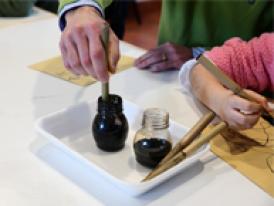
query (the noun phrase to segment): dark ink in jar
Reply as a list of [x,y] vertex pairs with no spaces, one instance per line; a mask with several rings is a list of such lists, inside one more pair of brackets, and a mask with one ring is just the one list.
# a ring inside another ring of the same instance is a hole
[[92,130],[95,141],[97,146],[101,149],[109,152],[113,151],[117,151],[123,148],[128,134],[128,122],[125,115],[123,113],[122,99],[119,95],[110,94],[107,102],[103,101],[101,96],[98,99],[98,112],[95,117],[92,124]]
[[151,138],[147,139],[145,138],[134,143],[134,149],[136,157],[136,160],[141,164],[147,167],[152,168],[156,167],[161,160],[168,154],[171,149],[172,146],[170,142],[164,139],[155,138]]

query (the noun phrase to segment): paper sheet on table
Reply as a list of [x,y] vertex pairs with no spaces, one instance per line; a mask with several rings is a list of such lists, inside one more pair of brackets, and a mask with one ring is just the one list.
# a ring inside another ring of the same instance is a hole
[[252,181],[273,197],[274,197],[274,127],[264,120],[260,118],[260,120],[254,128],[240,132],[251,139],[246,139],[242,138],[232,137],[233,141],[227,140],[230,138],[224,138],[223,136],[219,135],[211,141],[211,150],[218,156],[229,164],[235,169]]
[[[63,62],[60,56],[53,58],[50,59],[30,66],[30,68],[62,79],[73,83],[82,86],[86,86],[94,83],[98,80],[96,80],[90,76],[77,76],[73,74],[67,70],[66,69],[63,64]],[[117,67],[117,69],[116,73],[123,71],[133,66],[134,60],[134,58],[126,56],[122,56],[119,61]]]

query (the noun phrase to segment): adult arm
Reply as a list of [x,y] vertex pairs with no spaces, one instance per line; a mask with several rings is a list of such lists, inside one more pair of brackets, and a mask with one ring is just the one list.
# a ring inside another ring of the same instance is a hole
[[214,48],[210,51],[204,54],[209,58],[220,68],[228,75],[239,84],[244,88],[250,89],[258,92],[269,91],[274,91],[274,33],[266,33],[258,37],[254,38],[247,42],[244,41],[239,38],[233,38],[225,42],[223,46]]

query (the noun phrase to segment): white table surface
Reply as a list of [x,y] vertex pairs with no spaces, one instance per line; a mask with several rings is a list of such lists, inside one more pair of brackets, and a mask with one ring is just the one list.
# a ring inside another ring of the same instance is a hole
[[[11,26],[0,29],[0,106],[0,206],[58,206],[131,205],[148,205],[152,206],[159,205],[173,205],[196,206],[206,205],[215,206],[274,206],[274,200],[257,186],[210,152],[198,163],[183,173],[171,179],[148,193],[138,197],[131,197],[120,191],[98,176],[90,176],[88,167],[78,162],[50,144],[44,139],[36,135],[34,131],[34,121],[41,116],[82,101],[88,101],[97,98],[100,93],[100,84],[96,84],[83,88],[59,79],[28,69],[28,65],[59,55],[58,45],[60,34],[57,25],[57,18],[52,18],[22,25]],[[165,108],[170,112],[171,118],[189,127],[197,120],[200,114],[193,100],[180,92],[177,76],[177,72],[154,74],[134,68],[111,77],[111,91],[120,95],[125,99],[132,101],[144,107],[153,106],[159,106]],[[121,48],[122,53],[136,57],[144,52],[130,45],[122,43]]]

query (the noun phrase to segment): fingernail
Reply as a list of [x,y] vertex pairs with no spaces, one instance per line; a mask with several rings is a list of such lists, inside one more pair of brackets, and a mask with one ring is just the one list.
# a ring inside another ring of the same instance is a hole
[[116,66],[117,61],[116,64],[114,60],[115,59],[111,59],[110,62],[109,66],[109,70],[111,73],[115,73],[115,72],[116,68],[115,70]]
[[143,67],[144,64],[142,62],[136,61],[134,62],[134,66],[139,67]]
[[138,67],[140,69],[144,69],[145,68],[145,64],[144,66],[141,62],[140,64],[137,64],[136,67]]
[[110,69],[110,71],[113,75],[116,71],[115,67],[111,66]]
[[73,70],[73,72],[72,70],[73,75],[78,76],[79,76],[79,75],[78,71]]
[[274,110],[274,103],[268,102],[267,101],[267,105],[270,109]]
[[134,64],[138,64],[140,62],[139,58],[135,60],[134,63]]
[[155,68],[148,69],[152,72],[156,72],[160,71],[156,68]]

